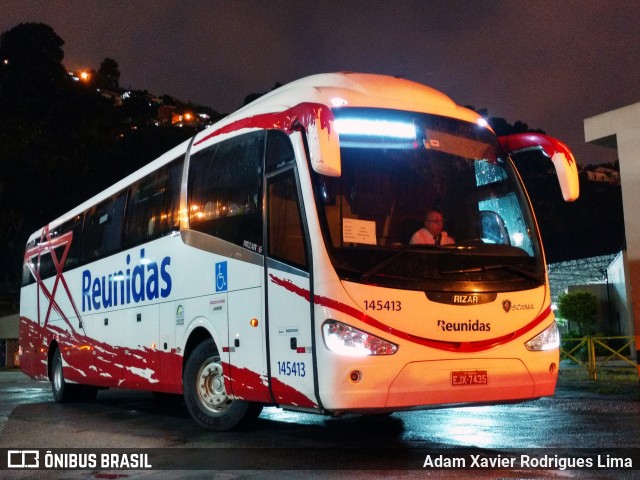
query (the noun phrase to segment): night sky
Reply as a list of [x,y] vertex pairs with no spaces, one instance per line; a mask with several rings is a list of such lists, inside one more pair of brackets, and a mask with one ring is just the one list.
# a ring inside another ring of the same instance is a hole
[[442,90],[458,103],[488,109],[491,116],[503,117],[512,124],[518,119],[568,142],[581,164],[615,161],[615,153],[606,148],[584,145],[583,119],[640,101],[640,4],[636,1],[409,1],[405,0],[291,1],[199,1],[181,0],[125,2],[2,0],[0,7],[0,33],[24,22],[41,22],[50,25],[63,40],[66,68],[97,68],[105,56],[115,59],[121,68],[120,86],[147,90],[155,94],[167,94],[229,113],[241,106],[246,94],[268,91],[276,82],[285,83],[310,74],[344,70],[398,75]]

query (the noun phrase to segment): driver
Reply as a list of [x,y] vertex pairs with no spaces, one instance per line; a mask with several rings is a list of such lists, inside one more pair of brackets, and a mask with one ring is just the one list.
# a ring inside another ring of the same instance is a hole
[[443,216],[439,211],[431,210],[427,214],[424,223],[424,227],[415,232],[411,238],[409,244],[443,245],[454,244],[455,240],[446,233],[443,229]]

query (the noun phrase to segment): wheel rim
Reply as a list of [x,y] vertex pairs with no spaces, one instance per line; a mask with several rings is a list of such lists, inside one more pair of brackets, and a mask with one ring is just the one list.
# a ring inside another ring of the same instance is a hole
[[204,362],[198,372],[196,390],[200,402],[205,409],[212,413],[219,413],[227,409],[231,402],[226,392],[222,366],[215,358],[211,358]]

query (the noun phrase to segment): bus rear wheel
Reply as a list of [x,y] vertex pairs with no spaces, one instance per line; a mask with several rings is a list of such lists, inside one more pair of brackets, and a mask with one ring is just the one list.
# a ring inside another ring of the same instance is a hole
[[246,424],[255,419],[260,413],[262,406],[251,402],[235,399],[228,396],[224,381],[224,373],[222,363],[215,346],[214,341],[210,339],[199,344],[187,359],[183,377],[183,384],[185,401],[188,411],[197,423],[207,430],[218,431],[229,430]]
[[59,349],[57,347],[52,356],[51,379],[52,389],[54,400],[58,403],[63,403],[75,401],[78,399],[79,391],[79,386],[67,383],[64,378],[62,357]]
[[60,350],[56,347],[52,357],[51,378],[52,389],[54,400],[58,403],[64,403],[80,401],[87,402],[91,402],[97,398],[98,387],[87,385],[70,384],[65,380],[63,372],[63,362]]

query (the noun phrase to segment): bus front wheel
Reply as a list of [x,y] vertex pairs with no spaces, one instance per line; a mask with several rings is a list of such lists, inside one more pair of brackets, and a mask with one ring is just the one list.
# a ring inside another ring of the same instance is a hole
[[183,377],[183,385],[185,402],[190,414],[199,425],[208,430],[217,431],[229,430],[247,423],[257,417],[262,409],[261,405],[229,397],[226,390],[222,363],[214,344],[213,340],[210,339],[199,344],[187,359]]

